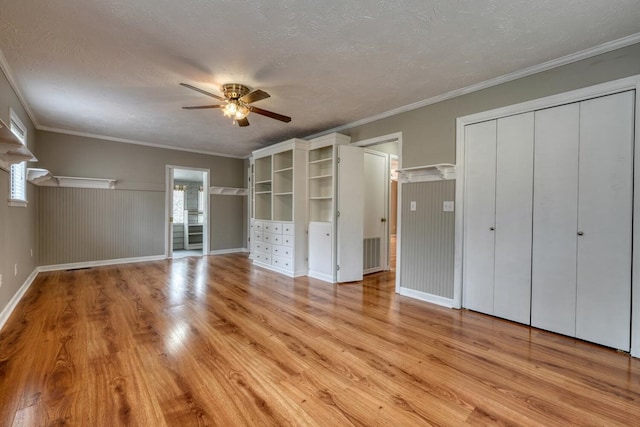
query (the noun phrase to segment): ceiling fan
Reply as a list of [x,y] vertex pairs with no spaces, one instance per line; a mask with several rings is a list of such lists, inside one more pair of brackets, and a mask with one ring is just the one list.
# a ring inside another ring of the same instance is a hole
[[271,97],[268,93],[259,89],[252,91],[247,87],[241,84],[234,83],[222,85],[222,90],[224,97],[211,93],[186,83],[179,83],[183,86],[219,100],[224,103],[211,105],[182,107],[187,110],[198,109],[220,108],[225,116],[233,119],[233,123],[241,127],[250,126],[247,117],[251,112],[278,120],[287,123],[291,121],[290,117],[249,105],[253,103]]

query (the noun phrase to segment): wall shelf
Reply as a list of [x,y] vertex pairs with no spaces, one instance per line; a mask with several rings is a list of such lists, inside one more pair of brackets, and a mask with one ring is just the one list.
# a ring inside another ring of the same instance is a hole
[[404,183],[419,182],[432,181],[451,180],[456,179],[456,165],[445,163],[437,164],[401,169],[397,170],[399,182]]
[[19,163],[25,161],[38,161],[35,157],[28,149],[14,134],[6,124],[0,119],[0,166],[7,168],[12,164]]
[[247,196],[248,192],[247,188],[241,188],[223,187],[212,186],[210,189],[210,194],[215,195],[221,195],[242,196]]
[[68,187],[77,188],[106,189],[114,189],[115,187],[116,179],[89,178],[79,177],[53,176],[48,170],[39,168],[27,168],[27,180],[35,185],[40,186]]

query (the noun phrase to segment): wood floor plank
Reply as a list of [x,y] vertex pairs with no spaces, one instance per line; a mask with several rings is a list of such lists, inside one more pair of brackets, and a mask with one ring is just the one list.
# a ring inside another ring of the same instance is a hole
[[0,333],[0,425],[184,426],[287,425],[634,425],[640,417],[640,361],[610,349],[465,310],[446,309],[396,295],[394,272],[375,273],[358,283],[335,285],[305,277],[292,279],[251,265],[244,254],[214,256],[40,273]]

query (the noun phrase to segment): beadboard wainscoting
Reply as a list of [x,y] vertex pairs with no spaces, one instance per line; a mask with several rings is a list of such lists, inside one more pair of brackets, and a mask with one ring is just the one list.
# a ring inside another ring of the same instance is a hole
[[[455,179],[401,184],[402,198],[402,230],[400,266],[400,294],[427,300],[437,304],[450,306],[453,296],[454,248],[454,212],[443,212],[443,202],[455,200]],[[415,210],[411,210],[412,202],[415,203]]]
[[164,207],[165,193],[157,191],[111,190],[72,188],[51,188],[41,187],[39,193],[39,228],[40,262],[42,266],[105,260],[146,257],[164,254]]

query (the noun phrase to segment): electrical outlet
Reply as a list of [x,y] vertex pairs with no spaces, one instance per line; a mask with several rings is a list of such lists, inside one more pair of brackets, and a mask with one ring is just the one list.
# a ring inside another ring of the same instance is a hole
[[411,201],[410,204],[410,210],[412,211],[416,211],[416,201]]
[[33,257],[33,250],[31,247],[30,252],[31,257]]
[[16,264],[18,263],[14,264],[14,276],[17,276],[18,272],[18,264]]

